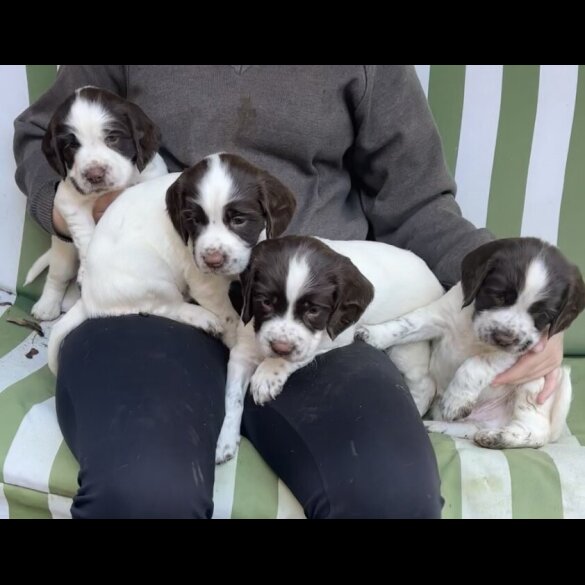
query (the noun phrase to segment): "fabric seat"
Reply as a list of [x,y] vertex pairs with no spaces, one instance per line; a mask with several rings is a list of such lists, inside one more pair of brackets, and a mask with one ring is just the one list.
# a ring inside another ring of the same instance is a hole
[[[585,66],[431,66],[416,66],[443,139],[446,159],[459,184],[458,200],[466,216],[479,225],[486,225],[499,236],[536,235],[558,244],[585,273],[585,248],[580,237],[585,206],[580,187],[585,181]],[[22,284],[28,267],[49,245],[49,237],[24,214],[25,199],[13,183],[14,164],[11,155],[12,121],[53,80],[57,66],[0,66],[0,78],[13,92],[0,97],[0,171],[3,205],[8,210],[0,219],[0,289],[0,343],[0,518],[69,518],[69,507],[77,486],[77,464],[62,439],[55,416],[54,379],[46,365],[46,345],[51,324],[43,324],[44,337],[27,328],[10,323],[8,319],[25,319],[42,286],[42,279],[25,288]],[[445,501],[443,518],[585,518],[585,373],[585,316],[581,316],[566,337],[567,364],[572,368],[574,396],[567,428],[560,441],[538,450],[527,449],[500,451],[483,450],[466,441],[432,434],[431,438],[438,458]],[[244,439],[236,459],[218,468],[214,492],[215,518],[303,518],[303,510],[285,485],[271,471],[250,444]]]

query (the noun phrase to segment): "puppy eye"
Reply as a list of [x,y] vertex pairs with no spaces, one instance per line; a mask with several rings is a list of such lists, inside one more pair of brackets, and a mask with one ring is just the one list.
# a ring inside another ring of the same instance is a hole
[[306,310],[305,312],[307,316],[311,317],[315,317],[319,315],[320,311],[319,307],[313,306],[309,306]]
[[111,134],[105,137],[105,142],[109,147],[118,143],[120,136]]
[[502,294],[495,294],[497,295],[492,295],[492,298],[495,306],[503,306],[505,303],[505,296]]
[[260,302],[263,309],[269,311],[273,309],[275,304],[277,300],[276,297],[265,297],[260,299]]
[[247,221],[246,217],[240,216],[235,216],[231,218],[230,223],[235,226],[240,226],[246,223]]

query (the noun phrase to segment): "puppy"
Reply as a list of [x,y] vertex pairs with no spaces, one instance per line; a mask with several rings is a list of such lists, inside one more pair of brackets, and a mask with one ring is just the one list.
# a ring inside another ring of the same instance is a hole
[[490,386],[493,378],[513,365],[519,357],[532,349],[544,333],[551,336],[567,328],[585,307],[585,285],[578,268],[567,261],[558,249],[536,238],[509,238],[485,244],[466,256],[462,264],[462,281],[440,299],[425,307],[385,324],[360,326],[356,336],[379,348],[433,339],[431,373],[437,385],[437,397],[432,409],[433,422],[426,423],[430,430],[469,439],[486,448],[539,447],[560,437],[569,409],[572,389],[568,368],[560,368],[556,390],[552,397],[540,406],[535,400],[543,387],[544,377],[522,385]]
[[[48,356],[50,370],[57,372],[59,347],[66,334],[89,317],[122,315],[142,312],[166,317],[201,328],[213,335],[224,333],[224,342],[231,347],[235,342],[235,330],[240,317],[233,308],[228,295],[230,284],[247,265],[252,247],[260,240],[280,235],[292,219],[296,204],[292,193],[277,179],[238,156],[224,153],[209,156],[182,173],[173,173],[130,188],[117,198],[97,225],[88,249],[86,270],[80,299],[54,327],[49,341]],[[199,305],[186,302],[189,297],[195,299]]]
[[[412,253],[383,243],[360,241],[334,241],[309,237],[288,236],[274,240],[262,242],[253,250],[249,266],[241,275],[244,303],[237,343],[230,353],[226,390],[225,417],[216,452],[217,463],[233,458],[239,441],[243,399],[248,385],[256,403],[263,404],[279,395],[290,374],[313,360],[316,355],[352,343],[356,323],[381,323],[429,303],[443,294],[443,289],[424,261]],[[425,342],[393,349],[390,356],[404,376],[420,411],[426,409],[434,394],[434,385],[428,374],[430,354],[429,344]]]
[[69,227],[73,244],[52,236],[50,249],[35,262],[27,274],[25,285],[33,281],[48,265],[49,269],[42,295],[32,309],[32,315],[42,320],[52,320],[59,316],[64,295],[70,281],[76,276],[78,255],[83,266],[89,241],[95,226],[92,209],[96,199],[105,192],[122,189],[167,173],[166,164],[157,153],[160,142],[160,131],[138,106],[108,91],[88,86],[77,90],[60,105],[53,115],[43,139],[42,148],[49,163],[62,178],[57,188],[54,203]]

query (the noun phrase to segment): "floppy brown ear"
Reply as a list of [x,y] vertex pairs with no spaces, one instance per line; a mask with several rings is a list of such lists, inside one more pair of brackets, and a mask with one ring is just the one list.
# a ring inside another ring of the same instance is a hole
[[461,308],[465,308],[473,302],[485,278],[490,270],[493,266],[493,255],[505,245],[504,240],[497,240],[482,245],[466,255],[462,261],[461,274],[461,282],[464,300]]
[[48,128],[43,137],[42,144],[42,150],[44,155],[51,166],[63,179],[66,178],[67,171],[63,155],[58,145],[57,136],[57,129],[58,123],[54,116],[49,124]]
[[339,268],[336,273],[337,279],[337,286],[335,306],[327,324],[327,332],[333,341],[340,333],[359,320],[374,297],[374,288],[370,281],[362,274],[348,258],[342,257]]
[[260,202],[266,217],[266,232],[267,238],[272,238],[280,236],[287,228],[294,214],[296,207],[296,201],[294,196],[290,190],[282,183],[277,178],[262,170],[260,182],[261,197]]
[[570,325],[585,308],[585,285],[582,275],[577,267],[573,265],[571,279],[567,287],[563,298],[561,310],[559,314],[551,323],[548,334],[549,338],[555,334],[568,328]]
[[168,188],[166,195],[166,205],[168,214],[175,229],[178,233],[185,244],[187,243],[189,235],[186,224],[187,216],[185,210],[185,201],[188,194],[181,176]]
[[136,166],[141,173],[147,165],[158,151],[160,146],[161,134],[159,129],[142,110],[139,106],[129,103],[129,110],[126,115],[129,122],[130,129],[136,152]]
[[245,325],[249,323],[253,316],[252,305],[252,292],[255,275],[255,269],[253,265],[253,261],[251,258],[250,262],[246,268],[239,276],[240,282],[242,286],[242,295],[243,303],[241,315],[241,319]]

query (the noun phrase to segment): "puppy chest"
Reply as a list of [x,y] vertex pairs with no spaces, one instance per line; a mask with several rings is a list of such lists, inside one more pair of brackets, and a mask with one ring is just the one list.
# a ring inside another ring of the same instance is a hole
[[477,345],[473,338],[467,336],[455,337],[447,336],[440,339],[433,341],[430,368],[431,374],[437,384],[439,392],[443,391],[452,380],[457,370],[465,360],[477,353]]

